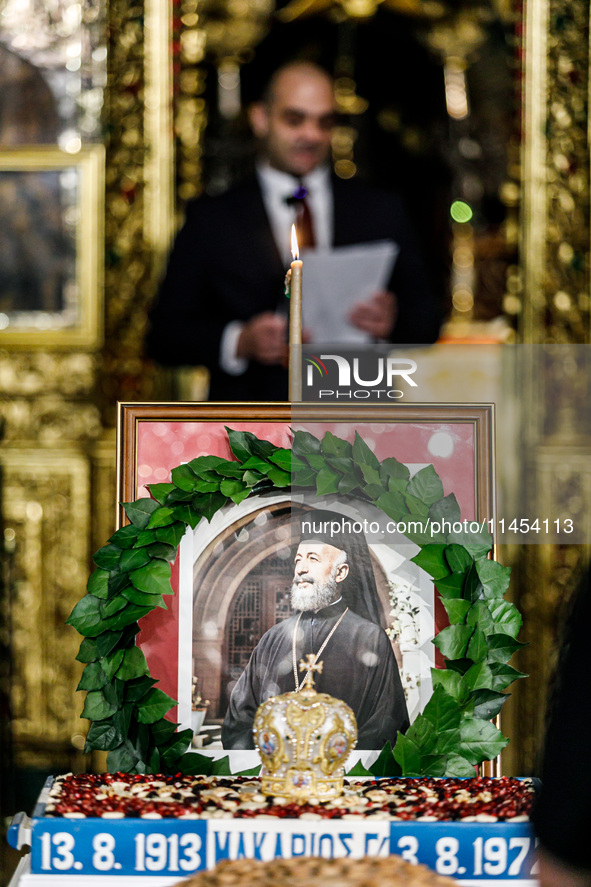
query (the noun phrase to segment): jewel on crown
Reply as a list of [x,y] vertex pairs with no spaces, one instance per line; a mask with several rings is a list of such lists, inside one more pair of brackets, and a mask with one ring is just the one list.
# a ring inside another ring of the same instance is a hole
[[261,772],[263,794],[304,801],[310,798],[324,799],[338,797],[343,791],[344,763],[357,743],[357,727],[354,713],[346,703],[325,693],[318,693],[313,686],[313,672],[322,672],[322,662],[316,662],[315,656],[311,654],[298,665],[305,674],[301,689],[268,699],[259,706],[254,720],[253,733],[263,764]]

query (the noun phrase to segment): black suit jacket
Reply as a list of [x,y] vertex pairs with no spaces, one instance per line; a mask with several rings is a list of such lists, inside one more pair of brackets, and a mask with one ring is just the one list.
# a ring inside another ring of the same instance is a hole
[[[239,376],[228,375],[219,366],[220,342],[224,328],[232,320],[246,321],[263,311],[288,310],[283,288],[286,270],[276,246],[257,179],[252,179],[220,196],[202,198],[189,204],[185,223],[176,238],[165,277],[151,314],[147,343],[147,355],[166,366],[206,365],[211,372],[210,397],[216,400],[287,400],[287,372],[279,367],[268,367],[251,360],[246,372]],[[396,195],[371,188],[357,181],[344,181],[334,177],[334,246],[393,239],[400,249],[389,286],[398,299],[398,315],[391,341],[403,344],[429,344],[437,338],[442,312],[431,290],[425,269],[400,200]]]

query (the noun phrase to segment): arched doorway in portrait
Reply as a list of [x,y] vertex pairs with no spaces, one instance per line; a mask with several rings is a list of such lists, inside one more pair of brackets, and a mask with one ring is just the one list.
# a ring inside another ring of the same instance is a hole
[[[294,557],[297,549],[299,520],[310,507],[291,500],[289,494],[255,497],[217,514],[208,526],[198,528],[193,534],[192,560],[191,663],[191,680],[201,699],[201,706],[207,700],[205,731],[217,735],[215,728],[224,720],[231,693],[260,638],[275,624],[292,615],[291,590],[294,573]],[[395,573],[409,569],[409,553],[393,553],[391,545],[369,545],[369,556],[378,597],[379,616],[383,627],[391,630],[394,623],[392,605]],[[400,669],[408,668],[413,652],[400,650],[400,632],[391,631],[391,641]],[[185,666],[180,668],[181,682],[190,680],[186,670],[189,664],[185,659]]]

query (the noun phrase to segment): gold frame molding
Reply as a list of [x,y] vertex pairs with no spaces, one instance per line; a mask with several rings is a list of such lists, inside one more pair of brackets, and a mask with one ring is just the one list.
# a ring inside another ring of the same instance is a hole
[[0,172],[42,172],[75,169],[80,183],[77,201],[76,252],[76,275],[79,291],[79,320],[73,327],[57,330],[44,330],[33,327],[7,328],[1,332],[1,343],[6,347],[24,348],[28,350],[39,348],[53,348],[63,350],[76,348],[93,349],[100,346],[103,333],[103,267],[104,165],[105,152],[103,145],[92,145],[74,153],[68,153],[52,146],[29,147],[0,151]]

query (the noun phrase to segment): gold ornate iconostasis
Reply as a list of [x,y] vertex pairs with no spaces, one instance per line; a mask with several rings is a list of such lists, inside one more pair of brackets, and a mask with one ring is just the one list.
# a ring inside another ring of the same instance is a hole
[[[0,125],[0,193],[4,207],[16,190],[25,198],[45,177],[47,152],[60,149],[63,166],[53,169],[64,229],[58,230],[74,251],[60,272],[65,302],[19,306],[18,295],[29,290],[22,272],[12,302],[0,292],[0,373],[2,440],[2,518],[4,535],[2,705],[11,718],[3,718],[2,751],[11,754],[16,771],[83,767],[81,700],[75,693],[79,670],[73,658],[79,641],[62,623],[84,590],[92,553],[109,537],[115,517],[114,407],[116,402],[170,397],[170,378],[142,361],[146,315],[183,202],[201,192],[206,179],[214,187],[225,183],[224,151],[241,124],[236,114],[240,70],[273,28],[278,28],[271,0],[113,0],[110,2],[45,4],[30,0],[30,17],[11,18],[11,0],[0,0],[7,26],[0,32],[0,49],[7,56],[0,105],[18,90]],[[334,147],[347,176],[364,151],[362,70],[350,65],[363,23],[355,16],[370,13],[399,20],[405,34],[415,34],[416,60],[448,80],[460,104],[488,19],[511,35],[513,105],[498,125],[507,141],[500,152],[507,164],[501,179],[502,215],[493,237],[481,242],[480,276],[485,282],[502,269],[497,311],[509,317],[517,342],[589,344],[589,228],[588,82],[589,81],[588,6],[583,0],[528,0],[523,7],[499,0],[471,20],[461,5],[437,0],[386,0],[376,13],[369,2],[282,4],[281,35],[316,27],[343,35],[340,105],[350,113]],[[557,614],[589,554],[586,546],[529,546],[500,552],[514,568],[514,598],[525,614],[525,635],[532,642],[518,665],[533,676],[515,694],[505,720],[512,741],[505,768],[516,773],[531,772],[543,727],[541,703],[552,666]],[[529,368],[523,373],[527,415],[522,415],[528,470],[545,497],[565,497],[588,520],[583,502],[589,500],[589,428],[578,427],[579,415],[574,402],[567,423],[558,429],[543,413],[543,388],[550,378]],[[443,254],[464,257],[456,266],[449,259],[448,276],[461,275],[450,315],[462,329],[462,319],[478,316],[477,277],[464,278],[465,254],[453,252],[467,246],[475,255],[468,228],[447,223]],[[381,119],[383,132],[401,140],[418,165],[426,136],[416,121],[384,102]],[[556,366],[552,372],[571,379],[578,398],[585,398],[587,374],[584,367]],[[476,150],[469,130],[454,130],[464,140],[464,161]],[[379,45],[380,72],[396,61]],[[191,394],[202,390],[203,376],[190,374]],[[31,130],[27,109],[44,108]],[[235,165],[249,160],[245,153],[230,158]],[[494,118],[485,123],[494,142]]]

